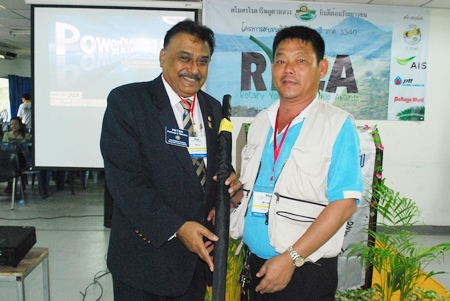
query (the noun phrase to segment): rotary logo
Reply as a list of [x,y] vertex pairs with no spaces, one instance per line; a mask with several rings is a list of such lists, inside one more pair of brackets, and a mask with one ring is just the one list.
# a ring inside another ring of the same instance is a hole
[[422,33],[421,32],[420,28],[419,28],[415,25],[409,25],[407,29],[405,30],[403,34],[403,38],[405,42],[411,45],[414,45],[420,42]]
[[299,7],[296,11],[295,16],[299,19],[305,21],[311,21],[315,19],[316,17],[316,10],[309,10],[306,4],[303,4],[299,6]]

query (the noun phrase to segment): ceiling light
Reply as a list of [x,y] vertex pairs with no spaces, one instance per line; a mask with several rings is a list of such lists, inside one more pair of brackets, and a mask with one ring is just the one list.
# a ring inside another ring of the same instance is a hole
[[32,34],[30,32],[30,30],[14,30],[9,32],[11,36],[12,35],[28,35]]

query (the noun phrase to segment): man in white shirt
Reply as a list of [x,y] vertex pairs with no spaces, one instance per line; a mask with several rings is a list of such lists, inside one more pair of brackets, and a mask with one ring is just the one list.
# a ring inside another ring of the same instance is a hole
[[17,115],[21,118],[22,122],[22,123],[26,125],[27,129],[31,129],[32,123],[32,119],[31,121],[32,116],[31,111],[31,99],[30,94],[26,93],[22,95],[22,101],[23,103],[19,106]]

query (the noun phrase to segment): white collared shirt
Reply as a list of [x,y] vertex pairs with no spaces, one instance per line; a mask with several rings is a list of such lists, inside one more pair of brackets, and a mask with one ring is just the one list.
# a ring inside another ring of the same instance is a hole
[[[267,110],[268,118],[273,129],[275,128],[275,125],[278,111],[280,104],[280,100],[277,100],[277,101],[267,108]],[[312,103],[319,101],[319,94],[317,94],[314,100],[298,115],[293,119],[291,123],[291,127],[298,123],[303,122],[307,115]],[[279,133],[283,133],[286,128],[286,127]],[[271,141],[273,140],[273,136],[272,135]]]
[[[167,93],[169,97],[172,108],[179,128],[182,129],[183,127],[183,119],[184,109],[179,101],[181,101],[180,97],[172,88],[166,81],[162,75],[164,85]],[[199,132],[202,128],[204,134],[205,127],[203,123],[203,119],[198,99],[196,96],[196,101],[194,106],[193,117],[194,131]],[[194,94],[190,97],[186,97],[189,98],[194,99]]]

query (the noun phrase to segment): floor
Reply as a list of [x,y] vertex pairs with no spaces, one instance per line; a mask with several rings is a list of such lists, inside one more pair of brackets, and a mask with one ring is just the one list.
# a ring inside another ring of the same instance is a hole
[[[109,236],[109,229],[103,226],[104,194],[104,183],[101,174],[95,184],[92,175],[88,180],[86,189],[82,191],[79,179],[75,178],[75,195],[71,194],[68,184],[63,191],[57,191],[52,181],[49,198],[41,200],[36,184],[32,190],[30,183],[25,191],[25,203],[22,207],[16,203],[15,211],[10,209],[11,200],[9,195],[3,193],[6,183],[0,183],[0,225],[13,226],[34,226],[36,230],[37,242],[35,246],[49,248],[51,301],[90,301],[94,300],[113,301],[111,275],[107,273],[105,261]],[[42,277],[41,268],[39,267],[26,278],[26,293],[27,301],[42,300]],[[15,284],[11,282],[0,282],[0,301],[9,301],[16,300],[16,291]],[[419,235],[419,242],[424,245],[431,246],[446,241],[450,241],[450,233],[446,235]],[[446,254],[443,262],[433,264],[428,267],[429,270],[450,272],[450,254]],[[446,287],[450,289],[450,274],[437,275],[435,279]]]
[[[104,186],[103,179],[100,175],[97,183],[93,183],[93,179],[89,178],[86,190],[82,190],[79,179],[75,178],[75,195],[71,194],[69,185],[65,185],[64,191],[57,191],[52,181],[49,196],[45,201],[40,198],[37,185],[32,190],[29,184],[25,194],[25,202],[24,206],[18,206],[17,202],[14,210],[10,210],[11,198],[3,192],[5,185],[0,182],[0,225],[13,226],[35,226],[37,241],[35,247],[48,247],[49,251],[51,300],[56,301],[96,300],[113,301],[112,284],[110,273],[103,276],[106,271],[106,259],[109,236],[109,229],[103,226],[104,219],[103,214],[103,200]],[[40,266],[27,277],[25,283],[27,301],[42,300],[42,276]],[[15,283],[0,282],[0,301],[9,301],[16,300],[16,292]],[[93,284],[95,277],[100,278]]]

